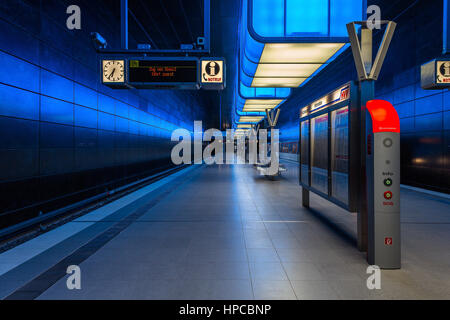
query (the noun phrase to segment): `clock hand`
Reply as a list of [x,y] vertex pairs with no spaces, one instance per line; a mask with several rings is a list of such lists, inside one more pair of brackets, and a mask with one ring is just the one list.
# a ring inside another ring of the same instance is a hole
[[111,76],[112,78],[116,70],[115,67],[109,77],[110,80],[111,78]]

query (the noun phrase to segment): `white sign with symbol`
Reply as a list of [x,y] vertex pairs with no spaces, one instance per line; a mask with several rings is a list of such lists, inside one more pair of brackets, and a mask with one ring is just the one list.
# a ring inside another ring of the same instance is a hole
[[202,60],[201,63],[201,82],[205,84],[207,83],[216,84],[220,84],[224,82],[223,74],[224,70],[224,66],[223,61]]
[[437,61],[437,78],[436,83],[443,84],[449,84],[450,82],[450,61]]

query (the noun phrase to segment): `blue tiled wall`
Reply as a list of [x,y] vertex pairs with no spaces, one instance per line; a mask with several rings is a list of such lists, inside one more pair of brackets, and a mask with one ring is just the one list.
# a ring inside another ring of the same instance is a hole
[[[2,135],[0,139],[0,151],[2,155],[0,178],[2,182],[47,174],[56,174],[155,159],[153,154],[170,155],[149,150],[151,142],[156,138],[167,144],[173,129],[180,127],[192,129],[194,120],[201,120],[205,116],[203,102],[198,93],[163,90],[161,91],[113,90],[99,83],[99,59],[90,40],[89,32],[98,31],[107,38],[111,47],[116,46],[119,33],[117,21],[106,12],[99,12],[95,7],[101,2],[73,1],[69,4],[79,4],[82,10],[82,30],[70,31],[66,28],[66,9],[69,3],[62,0],[9,0],[0,2],[0,64],[2,68],[0,75],[0,116]],[[104,148],[103,143],[113,150],[113,160],[97,156]],[[19,166],[15,160],[21,158]]]
[[[120,24],[104,4],[110,1],[96,0],[5,0],[0,2],[0,128],[0,191],[2,195],[0,205],[0,228],[33,217],[41,211],[47,212],[105,190],[104,185],[115,187],[127,182],[130,176],[139,176],[167,168],[170,164],[171,132],[179,127],[192,130],[194,120],[205,120],[207,116],[204,98],[198,92],[167,90],[114,90],[100,84],[100,59],[91,42],[90,33],[96,31],[107,39],[110,48],[119,48]],[[79,4],[82,16],[82,29],[70,31],[66,26],[66,8],[72,4]],[[65,201],[51,202],[62,197]],[[133,44],[133,33],[129,36]]]

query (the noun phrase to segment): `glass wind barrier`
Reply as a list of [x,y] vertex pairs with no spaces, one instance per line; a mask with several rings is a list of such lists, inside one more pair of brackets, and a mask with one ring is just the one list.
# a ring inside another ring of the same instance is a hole
[[311,186],[317,190],[325,194],[328,194],[328,118],[329,120],[328,113],[311,119]]
[[309,149],[309,128],[310,126],[309,121],[305,121],[301,123],[301,141],[300,152],[301,174],[301,182],[304,184],[309,186],[309,162],[310,158]]
[[348,107],[343,107],[343,108],[336,110],[331,113],[331,164],[332,186],[331,192],[333,197],[342,202],[348,205],[349,201],[348,197],[349,179],[349,111]]

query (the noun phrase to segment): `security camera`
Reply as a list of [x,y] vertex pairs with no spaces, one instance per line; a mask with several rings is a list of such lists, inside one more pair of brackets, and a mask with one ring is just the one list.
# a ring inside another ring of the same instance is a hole
[[205,44],[205,38],[203,37],[198,37],[197,40],[197,46],[203,48],[204,48]]
[[92,32],[91,35],[91,39],[94,45],[94,46],[97,50],[102,49],[106,49],[107,45],[107,41],[97,32]]

